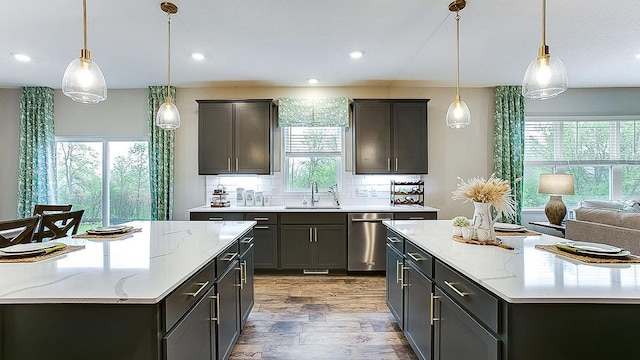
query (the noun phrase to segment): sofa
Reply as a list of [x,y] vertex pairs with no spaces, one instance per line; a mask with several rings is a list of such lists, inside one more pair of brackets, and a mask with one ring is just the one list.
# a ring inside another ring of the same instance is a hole
[[640,204],[637,200],[619,201],[601,201],[591,200],[589,201],[582,201],[579,207],[575,209],[575,219],[570,219],[566,220],[565,238],[572,240],[602,243],[626,249],[635,254],[640,255]]

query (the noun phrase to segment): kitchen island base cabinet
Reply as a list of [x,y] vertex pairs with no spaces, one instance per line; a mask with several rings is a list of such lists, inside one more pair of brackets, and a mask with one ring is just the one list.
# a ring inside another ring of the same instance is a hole
[[198,303],[189,313],[163,340],[166,359],[211,359],[216,352],[216,327],[211,325],[217,311],[215,307],[215,293],[212,288]]
[[221,360],[228,359],[240,332],[240,294],[239,290],[240,282],[240,272],[239,261],[235,260],[226,270],[224,274],[218,278],[215,285],[218,295],[217,303],[219,307],[217,313],[217,355],[216,359]]
[[[463,359],[486,360],[500,360],[500,341],[476,321],[464,310],[436,286],[434,303],[433,352],[433,360],[458,360]],[[537,344],[543,347],[544,344]]]
[[[432,281],[422,274],[416,264],[407,259],[404,274],[405,293],[404,296],[404,333],[419,359],[424,360],[431,360],[432,345],[431,306]],[[458,359],[472,359],[469,357],[459,357]]]
[[251,244],[248,250],[241,255],[240,262],[241,273],[240,302],[240,308],[241,328],[243,328],[254,305],[255,298],[254,285],[254,251],[255,245]]
[[395,318],[400,329],[404,329],[403,296],[402,275],[404,263],[404,259],[402,254],[395,250],[392,245],[387,244],[386,271],[386,303],[391,313]]

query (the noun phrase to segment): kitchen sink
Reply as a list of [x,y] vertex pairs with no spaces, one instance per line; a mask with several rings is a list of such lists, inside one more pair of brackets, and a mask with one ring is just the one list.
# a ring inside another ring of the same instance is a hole
[[289,205],[284,207],[286,208],[284,209],[341,209],[341,207],[336,205],[318,205],[314,206],[302,205]]

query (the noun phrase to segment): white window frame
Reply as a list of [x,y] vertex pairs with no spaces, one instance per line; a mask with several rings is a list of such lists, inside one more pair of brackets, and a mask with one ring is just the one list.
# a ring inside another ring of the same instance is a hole
[[[289,168],[288,163],[289,155],[288,157],[285,150],[286,142],[285,130],[283,127],[281,131],[281,160],[283,177],[282,180],[283,192],[291,194],[304,194],[308,192],[311,186],[310,184],[308,189],[294,189],[290,187],[288,182],[289,174]],[[346,132],[344,127],[340,127],[340,133],[341,149],[339,157],[337,151],[334,156],[338,156],[336,180],[339,192],[342,188],[345,158]],[[312,156],[319,157],[326,156],[326,154],[310,153],[299,153],[299,157],[308,157]],[[318,191],[328,191],[328,188],[319,188]]]
[[110,215],[109,190],[110,169],[109,142],[147,142],[147,146],[149,147],[149,137],[147,136],[128,137],[106,136],[55,136],[56,148],[57,150],[57,142],[83,142],[102,143],[102,224],[105,226],[110,224]]
[[[640,115],[610,116],[612,115],[560,115],[558,116],[526,116],[525,122],[557,122],[558,127],[562,127],[563,123],[569,121],[600,121],[609,122],[612,129],[609,141],[611,157],[611,160],[597,160],[593,161],[583,160],[562,160],[562,150],[563,140],[561,136],[554,137],[555,146],[554,147],[554,158],[559,160],[545,161],[530,161],[524,160],[524,169],[528,166],[544,166],[553,168],[553,173],[565,173],[567,167],[578,166],[596,166],[600,167],[609,166],[609,199],[622,199],[622,168],[626,165],[640,165],[640,160],[628,160],[620,161],[620,141],[618,141],[620,136],[620,122],[625,121],[640,121]],[[561,129],[555,133],[557,135],[562,133]]]

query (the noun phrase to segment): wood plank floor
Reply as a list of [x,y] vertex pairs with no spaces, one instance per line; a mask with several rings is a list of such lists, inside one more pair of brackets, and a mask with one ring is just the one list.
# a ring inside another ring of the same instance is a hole
[[347,276],[337,275],[266,275],[256,274],[255,283],[256,298],[254,307],[233,351],[230,360],[253,359],[277,360],[297,359],[363,359],[374,360],[417,359],[387,308],[385,301],[385,277],[378,275]]

